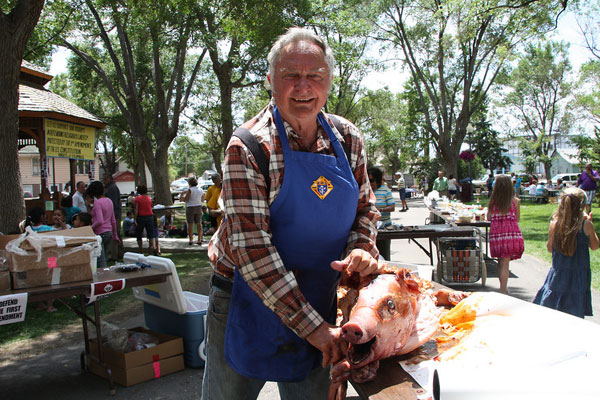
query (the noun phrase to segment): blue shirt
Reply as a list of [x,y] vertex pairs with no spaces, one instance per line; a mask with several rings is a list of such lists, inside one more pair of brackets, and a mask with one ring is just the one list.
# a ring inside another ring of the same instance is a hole
[[[393,199],[393,195],[390,189],[386,185],[382,185],[377,189],[375,190],[374,194],[376,198],[376,207],[381,208],[391,205],[395,205],[395,200]],[[391,216],[391,212],[381,212],[381,216],[380,221],[384,227],[392,224]]]

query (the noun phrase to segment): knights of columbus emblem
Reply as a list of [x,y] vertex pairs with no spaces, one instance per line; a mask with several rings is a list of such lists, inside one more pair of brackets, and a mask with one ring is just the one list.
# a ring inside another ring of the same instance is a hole
[[322,200],[333,190],[333,186],[329,180],[322,176],[320,176],[311,186],[312,191]]

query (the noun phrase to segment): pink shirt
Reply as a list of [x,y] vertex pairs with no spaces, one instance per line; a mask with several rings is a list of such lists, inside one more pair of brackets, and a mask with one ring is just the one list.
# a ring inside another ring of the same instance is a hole
[[93,205],[91,213],[92,219],[92,228],[94,233],[98,235],[105,232],[112,232],[114,240],[118,240],[116,225],[112,201],[108,197],[103,197],[99,199],[95,199]]

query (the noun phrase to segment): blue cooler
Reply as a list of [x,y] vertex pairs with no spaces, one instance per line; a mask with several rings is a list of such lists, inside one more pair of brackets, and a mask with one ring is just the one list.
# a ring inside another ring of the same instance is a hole
[[187,367],[199,368],[204,366],[206,357],[205,347],[204,346],[206,313],[208,305],[208,296],[198,294],[191,292],[183,291],[186,305],[186,313],[182,315],[171,311],[148,303],[144,303],[144,313],[146,326],[151,330],[161,333],[182,337],[184,344],[184,360]]
[[153,269],[171,272],[171,276],[167,278],[166,282],[162,283],[132,288],[135,297],[143,301],[144,305],[145,324],[151,330],[161,333],[182,337],[184,344],[184,360],[186,366],[196,368],[203,367],[206,356],[204,345],[206,312],[208,305],[208,296],[182,291],[180,283],[175,266],[171,260],[166,258],[150,256],[146,257],[141,254],[127,252],[124,256],[124,263],[127,264],[140,262],[148,265]]

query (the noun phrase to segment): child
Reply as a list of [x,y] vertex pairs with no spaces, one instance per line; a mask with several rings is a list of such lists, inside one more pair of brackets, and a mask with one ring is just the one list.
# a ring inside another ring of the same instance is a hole
[[59,230],[70,229],[71,227],[72,226],[66,223],[67,217],[66,211],[62,208],[58,208],[53,211],[53,223],[52,227],[56,230]]
[[211,219],[208,208],[206,205],[202,205],[201,209],[202,211],[201,221],[202,229],[202,234],[206,236],[207,235],[211,235],[214,233],[214,229],[212,228]]
[[131,211],[127,211],[126,216],[123,220],[122,228],[123,230],[123,236],[130,237],[135,237],[137,236],[136,231],[135,222],[133,218],[133,212]]
[[85,226],[91,226],[92,222],[92,218],[90,213],[85,212],[81,212],[83,213],[75,214],[73,217],[73,228],[77,228]]
[[80,208],[73,206],[73,200],[72,196],[68,195],[70,196],[66,196],[61,199],[61,206],[64,211],[65,211],[66,215],[65,221],[63,221],[67,224],[71,224],[72,226],[73,222],[72,219],[74,215],[79,213],[82,211]]
[[524,241],[518,224],[520,215],[520,201],[514,194],[514,188],[510,177],[506,175],[500,175],[496,179],[488,208],[487,220],[491,221],[489,237],[491,256],[498,259],[498,273],[500,284],[500,292],[506,295],[509,273],[509,261],[521,258],[524,248]]
[[46,215],[44,211],[41,207],[34,207],[30,210],[25,222],[25,227],[30,226],[34,232],[42,232],[54,230],[52,227],[45,224],[46,219]]
[[541,289],[537,293],[534,303],[571,314],[581,318],[592,315],[591,296],[590,286],[591,282],[590,257],[588,247],[595,251],[599,246],[599,240],[592,221],[592,214],[584,213],[586,198],[584,191],[578,188],[566,188],[560,198],[559,205],[553,216],[549,229],[547,245],[547,250],[552,253],[552,266]]

